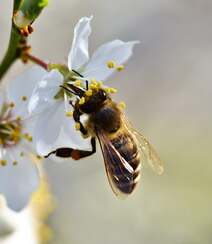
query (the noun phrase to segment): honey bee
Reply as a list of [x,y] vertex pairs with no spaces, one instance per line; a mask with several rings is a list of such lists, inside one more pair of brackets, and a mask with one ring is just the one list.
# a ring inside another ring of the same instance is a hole
[[[55,154],[56,156],[65,158],[70,157],[76,160],[89,156],[96,152],[96,138],[98,139],[102,152],[104,160],[106,172],[110,185],[114,193],[118,196],[127,196],[133,192],[139,181],[141,174],[141,162],[147,160],[155,171],[160,175],[163,171],[163,166],[159,157],[154,149],[143,135],[135,131],[126,118],[122,110],[117,103],[113,101],[109,92],[97,84],[92,86],[86,86],[86,90],[71,84],[62,87],[68,93],[76,94],[79,97],[74,104],[70,102],[73,107],[73,118],[76,122],[77,128],[85,137],[90,136],[92,149],[91,151],[86,151],[70,148],[60,148],[48,154],[47,157],[52,154]],[[80,120],[80,117],[85,114],[88,116],[87,122],[83,124]]]

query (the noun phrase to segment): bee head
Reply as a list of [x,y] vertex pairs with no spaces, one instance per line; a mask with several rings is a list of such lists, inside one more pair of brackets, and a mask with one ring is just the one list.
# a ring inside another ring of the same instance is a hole
[[90,113],[92,113],[96,111],[102,107],[107,99],[109,99],[109,95],[104,89],[100,88],[101,89],[94,89],[86,91],[84,95],[80,100],[79,103],[79,107],[81,111],[81,112],[89,114]]

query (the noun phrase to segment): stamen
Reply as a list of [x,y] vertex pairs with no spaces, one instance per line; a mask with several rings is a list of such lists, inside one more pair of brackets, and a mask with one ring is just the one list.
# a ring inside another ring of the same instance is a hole
[[81,127],[79,122],[76,122],[75,124],[75,128],[77,131],[80,130],[80,126]]
[[15,159],[13,162],[13,166],[16,166],[18,163]]
[[36,155],[36,157],[39,161],[40,160],[43,158],[39,155]]
[[26,101],[27,99],[27,97],[25,96],[23,96],[21,97],[22,101]]
[[20,152],[20,157],[23,157],[24,156],[24,152]]
[[14,102],[10,102],[9,105],[10,108],[14,108],[15,107],[15,103]]
[[67,111],[66,114],[67,117],[72,117],[73,116],[73,112],[71,111]]
[[81,80],[76,80],[74,83],[75,86],[80,87],[81,83]]
[[112,60],[107,62],[107,67],[110,69],[114,68],[116,65],[116,63]]
[[7,164],[7,160],[1,159],[0,162],[1,167],[2,166],[6,166]]
[[119,71],[119,72],[123,70],[124,70],[124,65],[120,65],[116,67],[117,71]]

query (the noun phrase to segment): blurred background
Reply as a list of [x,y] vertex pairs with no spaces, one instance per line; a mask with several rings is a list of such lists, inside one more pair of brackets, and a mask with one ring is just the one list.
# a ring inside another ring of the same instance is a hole
[[[211,212],[212,200],[211,188],[212,184],[212,158],[211,153],[212,131],[212,114],[211,109],[212,77],[212,33],[211,29],[212,17],[212,0],[109,0],[105,1],[91,0],[59,0],[52,0],[33,26],[35,30],[30,41],[33,47],[33,53],[42,58],[55,62],[66,62],[73,35],[73,28],[76,22],[83,16],[94,15],[92,26],[93,30],[90,40],[90,47],[91,53],[102,43],[118,38],[125,40],[140,40],[141,44],[136,46],[133,56],[127,65],[124,71],[113,76],[108,83],[120,90],[115,99],[119,101],[123,100],[127,103],[126,113],[136,128],[145,134],[156,148],[165,164],[165,173],[161,176],[157,176],[146,165],[142,170],[142,175],[141,183],[134,195],[123,201],[117,199],[113,194],[107,181],[102,157],[99,147],[97,153],[92,157],[76,162],[70,161],[59,164],[47,161],[45,165],[52,191],[55,195],[57,206],[49,221],[54,233],[54,238],[50,244],[68,243],[87,244],[111,243],[156,244],[194,244],[201,243],[212,244],[212,216]],[[10,15],[12,7],[12,1],[0,0],[0,56],[5,51],[9,37]],[[4,81],[16,76],[23,68],[22,63],[16,63],[12,68]]]

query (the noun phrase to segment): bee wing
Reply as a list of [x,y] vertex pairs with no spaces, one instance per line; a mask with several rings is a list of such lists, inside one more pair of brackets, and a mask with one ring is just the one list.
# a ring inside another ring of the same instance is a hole
[[[102,132],[98,131],[97,136],[99,140],[102,152],[104,159],[105,168],[109,183],[112,189],[116,196],[123,198],[127,196],[128,195],[132,189],[130,188],[133,187],[133,176],[134,170],[120,154],[115,148],[107,136]],[[129,190],[129,193],[123,191],[128,190]]]
[[160,175],[162,174],[164,170],[163,163],[160,158],[155,149],[154,148],[145,137],[144,135],[136,131],[131,124],[125,117],[124,119],[124,124],[127,130],[128,129],[135,137],[135,138],[138,142],[138,144],[142,153],[142,156],[144,156],[144,160],[148,163],[155,172]]

